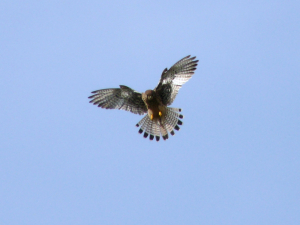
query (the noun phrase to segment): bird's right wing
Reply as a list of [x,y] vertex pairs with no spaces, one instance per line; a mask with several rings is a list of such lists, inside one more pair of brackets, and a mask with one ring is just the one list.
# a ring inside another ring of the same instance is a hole
[[107,109],[117,109],[124,110],[137,114],[142,115],[146,113],[147,113],[147,108],[144,102],[143,102],[141,93],[137,92],[134,90],[126,86],[120,84],[120,88],[103,89],[95,91],[92,91],[93,95],[88,98],[92,99],[90,102],[99,107]]

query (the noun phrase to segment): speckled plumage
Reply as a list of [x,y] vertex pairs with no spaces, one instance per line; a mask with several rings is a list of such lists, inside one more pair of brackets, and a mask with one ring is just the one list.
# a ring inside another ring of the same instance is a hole
[[167,107],[167,106],[171,105],[175,98],[181,86],[191,78],[196,68],[198,60],[194,60],[197,58],[188,56],[175,63],[168,71],[167,67],[163,72],[158,85],[154,90],[148,90],[144,93],[140,93],[124,85],[120,85],[120,88],[100,89],[102,90],[92,91],[93,95],[88,98],[92,99],[90,102],[99,107],[107,109],[120,109],[141,115],[148,114],[135,126],[140,127],[139,133],[143,133],[146,139],[150,133],[150,140],[154,140],[154,136],[158,142],[161,135],[164,140],[168,139],[168,133],[174,135],[174,129],[179,130],[178,125],[182,125],[182,120],[183,116],[179,113],[182,109]]

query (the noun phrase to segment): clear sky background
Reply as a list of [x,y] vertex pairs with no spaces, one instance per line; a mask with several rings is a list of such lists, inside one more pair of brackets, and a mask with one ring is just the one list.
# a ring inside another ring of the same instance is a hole
[[[247,224],[300,225],[300,1],[90,1],[11,1],[5,0],[0,2],[0,77],[0,224],[11,225],[56,224],[146,225],[159,224],[212,224]],[[182,87],[172,107],[181,107],[184,117],[182,129],[167,140],[158,142],[143,138],[134,125],[143,117],[125,111],[101,109],[89,103],[88,97],[91,91],[126,85],[140,92],[153,88],[157,85],[162,71],[187,55],[197,56],[199,63],[194,77]]]

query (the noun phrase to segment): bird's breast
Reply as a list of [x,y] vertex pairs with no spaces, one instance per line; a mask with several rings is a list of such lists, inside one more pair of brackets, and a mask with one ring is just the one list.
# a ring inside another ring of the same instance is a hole
[[158,105],[153,105],[149,107],[148,108],[148,116],[149,116],[151,120],[156,120],[160,118],[163,118],[165,115],[165,111],[166,111],[164,106]]

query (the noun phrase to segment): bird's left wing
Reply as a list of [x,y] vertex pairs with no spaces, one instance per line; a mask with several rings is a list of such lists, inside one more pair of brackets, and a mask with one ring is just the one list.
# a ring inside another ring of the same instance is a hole
[[187,56],[176,63],[168,70],[167,68],[164,70],[161,76],[159,83],[155,89],[156,92],[160,97],[164,105],[170,105],[174,100],[178,92],[182,85],[188,81],[192,76],[193,75],[197,65],[198,60],[195,60],[196,57],[189,58],[191,56]]
[[120,84],[120,88],[100,89],[102,90],[92,91],[93,95],[88,98],[92,99],[90,102],[99,107],[107,109],[116,109],[125,110],[133,113],[142,115],[146,113],[147,113],[147,108],[145,104],[142,99],[141,93],[137,92],[134,90],[126,86]]

